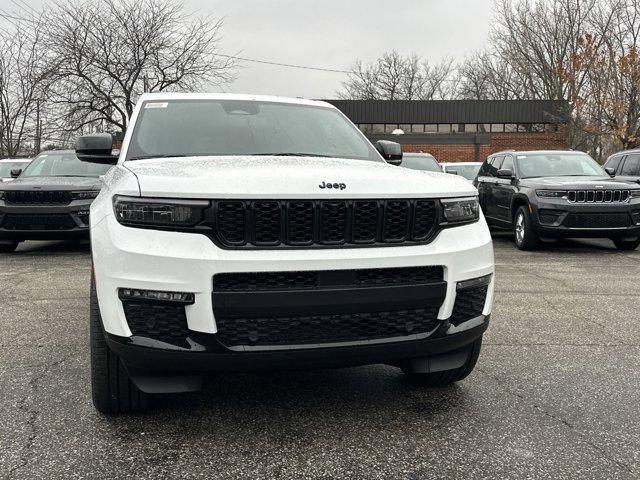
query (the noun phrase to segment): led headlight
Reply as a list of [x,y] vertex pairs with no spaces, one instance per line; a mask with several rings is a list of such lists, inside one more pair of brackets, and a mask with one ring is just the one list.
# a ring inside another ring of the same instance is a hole
[[77,191],[71,192],[71,196],[72,200],[78,200],[93,199],[97,197],[99,193],[99,190],[92,190],[88,191]]
[[567,196],[568,192],[563,190],[536,190],[536,194],[538,197],[551,198],[563,198]]
[[0,200],[4,200],[6,195],[5,196],[5,191],[0,191]]
[[443,217],[443,222],[441,223],[447,224],[468,223],[477,221],[479,217],[479,206],[477,197],[467,197],[463,198],[443,199],[441,201]]
[[[635,190],[630,190],[630,197],[633,198],[640,198],[640,189],[633,189]],[[0,196],[2,193],[3,192],[0,192]],[[1,195],[0,198],[2,198]]]
[[204,209],[209,206],[209,201],[191,200],[127,197],[115,195],[113,199],[113,207],[116,218],[119,223],[130,226],[151,227],[155,226],[162,227],[185,227],[194,226],[202,220]]

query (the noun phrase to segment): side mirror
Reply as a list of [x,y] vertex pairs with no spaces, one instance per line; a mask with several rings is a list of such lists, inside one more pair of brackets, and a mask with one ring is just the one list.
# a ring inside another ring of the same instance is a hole
[[77,139],[75,152],[78,159],[86,162],[102,164],[117,164],[118,157],[113,150],[113,139],[111,134],[101,133],[103,134],[97,134],[82,136]]
[[386,140],[380,140],[375,143],[375,148],[388,163],[396,166],[401,164],[403,155],[401,147],[399,143],[394,142]]
[[513,171],[510,169],[499,169],[497,173],[497,177],[499,178],[506,179],[513,179],[514,177]]
[[609,176],[611,177],[615,177],[615,169],[611,167],[605,167],[604,169]]
[[22,169],[20,168],[15,168],[10,171],[11,178],[17,178],[22,173]]

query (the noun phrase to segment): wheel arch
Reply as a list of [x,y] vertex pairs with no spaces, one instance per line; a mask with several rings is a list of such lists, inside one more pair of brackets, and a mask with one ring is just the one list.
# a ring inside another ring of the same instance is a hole
[[528,197],[522,195],[517,195],[512,199],[510,212],[511,212],[510,218],[512,223],[515,219],[516,213],[520,206],[529,207],[530,203]]

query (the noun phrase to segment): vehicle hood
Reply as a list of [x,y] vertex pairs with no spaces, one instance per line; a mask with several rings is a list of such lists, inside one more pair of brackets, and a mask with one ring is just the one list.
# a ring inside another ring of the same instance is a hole
[[[158,196],[204,198],[360,198],[427,197],[476,195],[477,191],[467,182],[454,176],[442,173],[416,171],[379,162],[333,158],[252,156],[192,157],[169,159],[149,159],[125,162],[123,166],[131,171],[138,178],[141,196]],[[343,185],[343,188],[321,188],[322,183]]]
[[5,190],[36,190],[49,191],[54,190],[61,191],[84,190],[101,190],[102,183],[99,178],[91,177],[19,177],[10,182],[4,182],[0,184],[0,189]]
[[592,189],[596,188],[611,189],[620,189],[639,188],[638,184],[634,182],[619,180],[606,176],[599,177],[589,176],[582,176],[580,177],[547,177],[524,179],[521,181],[521,185],[533,188],[560,188],[569,190]]

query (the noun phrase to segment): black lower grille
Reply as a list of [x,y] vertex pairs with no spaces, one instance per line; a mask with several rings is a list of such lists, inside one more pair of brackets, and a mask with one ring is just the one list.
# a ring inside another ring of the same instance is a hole
[[571,228],[619,228],[631,226],[631,219],[629,213],[570,213],[563,222],[564,226]]
[[122,301],[126,320],[133,335],[142,336],[180,346],[188,346],[186,339],[188,332],[187,322],[184,305],[162,302]]
[[289,317],[217,319],[219,341],[228,347],[251,346],[288,346],[366,341],[409,336],[433,331],[439,324],[437,318],[438,308],[365,313],[333,314]]
[[424,199],[391,199],[387,200],[221,200],[213,202],[214,216],[214,238],[222,248],[248,247],[253,248],[309,246],[391,245],[427,242],[434,235],[438,222],[437,200]]
[[483,286],[481,287],[458,291],[457,293],[454,307],[450,321],[454,325],[459,325],[459,324],[482,315],[488,291],[488,286]]
[[2,224],[2,228],[9,230],[62,230],[66,230],[75,228],[78,226],[69,214],[41,214],[37,215],[31,214],[5,214]]
[[36,190],[32,191],[19,191],[9,190],[5,192],[5,199],[7,203],[18,204],[45,204],[49,205],[53,204],[64,205],[71,203],[71,191],[40,191]]
[[333,286],[369,286],[402,285],[439,282],[443,280],[443,268],[439,266],[427,266],[423,267],[411,267],[345,270],[323,271],[256,272],[228,273],[215,274],[213,281],[213,291],[248,291],[271,290],[304,289]]

